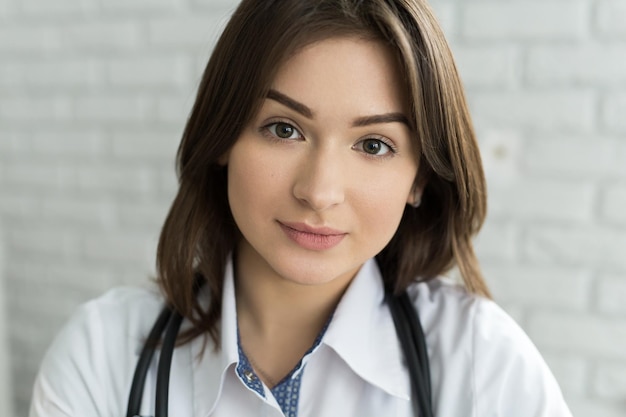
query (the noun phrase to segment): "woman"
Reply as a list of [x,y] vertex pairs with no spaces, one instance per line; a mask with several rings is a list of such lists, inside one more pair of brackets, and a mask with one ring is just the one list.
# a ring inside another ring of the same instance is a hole
[[[208,63],[177,155],[180,187],[162,231],[157,258],[160,295],[129,289],[116,289],[82,307],[57,338],[47,354],[35,385],[31,416],[123,415],[138,354],[164,302],[185,318],[170,372],[169,411],[174,416],[413,416],[408,373],[388,307],[384,301],[385,291],[407,292],[421,318],[426,338],[431,373],[433,413],[439,416],[570,416],[557,384],[529,339],[491,300],[472,249],[471,238],[479,230],[485,215],[485,184],[478,151],[459,78],[447,44],[424,0],[244,0],[231,18]],[[153,415],[156,362],[149,368],[141,415]],[[460,270],[464,289],[440,276],[454,266]]]

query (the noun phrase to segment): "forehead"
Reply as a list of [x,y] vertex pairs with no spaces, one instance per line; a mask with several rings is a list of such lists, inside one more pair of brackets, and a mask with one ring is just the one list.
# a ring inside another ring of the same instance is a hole
[[404,84],[398,61],[392,49],[380,41],[355,37],[335,37],[314,42],[300,49],[288,58],[279,68],[270,87],[314,107],[324,107],[331,104],[347,106],[361,113],[370,113],[374,111],[404,111],[407,106],[407,90]]

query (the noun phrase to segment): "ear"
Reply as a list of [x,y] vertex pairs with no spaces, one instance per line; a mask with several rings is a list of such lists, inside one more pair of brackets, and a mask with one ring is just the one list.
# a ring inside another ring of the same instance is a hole
[[228,165],[230,154],[230,149],[227,151],[218,158],[217,162],[220,166],[224,167]]
[[415,208],[419,207],[421,203],[421,199],[424,187],[426,186],[425,181],[417,181],[417,179],[412,187],[410,192],[407,198],[407,204]]

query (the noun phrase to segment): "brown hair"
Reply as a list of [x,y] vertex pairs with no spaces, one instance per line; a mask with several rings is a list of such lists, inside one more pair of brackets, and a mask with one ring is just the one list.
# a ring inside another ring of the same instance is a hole
[[[242,130],[256,113],[280,65],[305,45],[325,38],[337,36],[355,36],[382,40],[394,50],[400,61],[412,106],[412,121],[421,153],[417,183],[425,184],[420,208],[406,207],[400,225],[393,238],[377,257],[387,287],[399,292],[416,280],[429,280],[457,265],[468,291],[490,297],[472,248],[471,237],[481,228],[486,212],[486,190],[480,157],[460,80],[450,50],[426,0],[243,0],[223,32],[206,67],[177,155],[179,190],[162,229],[157,254],[158,282],[169,304],[193,322],[193,326],[181,335],[182,344],[201,334],[209,334],[218,350],[220,336],[219,325],[224,270],[229,256],[241,236],[230,212],[226,188],[226,169],[217,162],[237,140]],[[204,308],[194,295],[199,276],[204,278],[211,300]]]

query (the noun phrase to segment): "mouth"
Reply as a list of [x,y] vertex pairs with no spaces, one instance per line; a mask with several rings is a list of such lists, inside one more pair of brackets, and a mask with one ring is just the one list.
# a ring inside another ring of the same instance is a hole
[[308,250],[321,251],[331,249],[339,244],[347,234],[339,230],[326,227],[314,227],[301,223],[290,223],[277,221],[281,228],[288,238],[301,247]]

